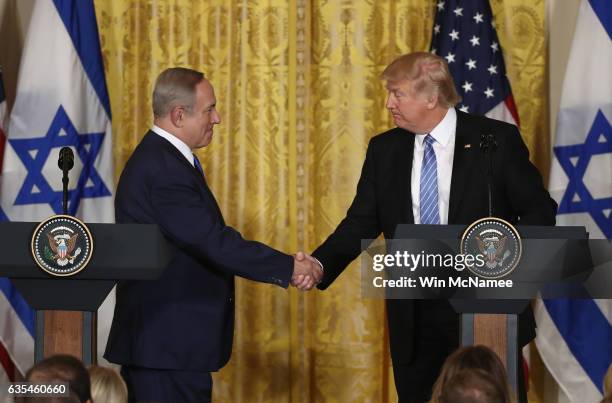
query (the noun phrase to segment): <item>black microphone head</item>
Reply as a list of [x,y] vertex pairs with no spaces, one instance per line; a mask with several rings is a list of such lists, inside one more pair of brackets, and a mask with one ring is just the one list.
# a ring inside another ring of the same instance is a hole
[[480,138],[480,142],[479,147],[480,145],[481,150],[486,151],[490,148],[491,150],[495,150],[497,147],[497,143],[494,134],[481,134]]
[[58,165],[60,169],[68,171],[73,168],[74,164],[74,155],[72,149],[69,147],[62,147],[59,153]]
[[481,150],[485,151],[487,150],[489,146],[489,142],[488,135],[484,134],[481,134],[480,138],[480,142],[479,146],[481,149]]

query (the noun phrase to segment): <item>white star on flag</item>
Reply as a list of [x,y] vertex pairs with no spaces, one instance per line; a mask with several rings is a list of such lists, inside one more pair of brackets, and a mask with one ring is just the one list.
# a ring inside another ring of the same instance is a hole
[[445,2],[441,1],[437,3],[437,6],[438,10],[444,10],[444,3]]
[[431,26],[432,32],[432,41],[430,49],[435,49],[436,53],[446,59],[458,91],[463,98],[456,110],[469,110],[469,113],[484,115],[515,124],[519,122],[504,65],[502,49],[496,32],[489,25],[493,18],[489,2],[491,0],[435,0],[434,4],[444,3],[443,10],[436,8],[436,16]]

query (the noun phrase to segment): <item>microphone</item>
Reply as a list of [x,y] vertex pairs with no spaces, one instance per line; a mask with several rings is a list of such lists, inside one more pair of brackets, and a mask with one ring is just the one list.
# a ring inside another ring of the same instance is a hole
[[484,152],[486,157],[488,161],[486,172],[488,193],[488,201],[489,217],[493,217],[492,189],[493,177],[493,164],[492,153],[497,147],[497,143],[494,134],[481,134],[480,143],[480,149]]
[[62,180],[63,188],[63,213],[64,215],[68,214],[68,185],[69,181],[68,172],[73,168],[74,164],[74,155],[72,149],[69,147],[64,147],[60,149],[58,163],[58,167],[62,170],[63,174]]
[[69,147],[62,147],[59,153],[58,166],[63,171],[68,172],[73,168],[74,164],[74,155],[72,149]]
[[481,134],[480,141],[480,147],[483,152],[489,152],[490,150],[493,151],[497,148],[497,143],[494,135],[492,134]]

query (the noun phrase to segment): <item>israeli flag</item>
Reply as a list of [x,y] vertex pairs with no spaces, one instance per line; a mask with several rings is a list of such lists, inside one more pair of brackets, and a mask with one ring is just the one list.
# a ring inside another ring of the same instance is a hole
[[[19,73],[16,98],[10,117],[0,192],[0,207],[11,221],[40,221],[52,215],[62,213],[62,176],[57,164],[59,151],[63,147],[70,147],[75,155],[74,168],[70,171],[68,214],[79,217],[87,223],[98,222],[112,222],[114,218],[112,193],[114,189],[112,157],[111,112],[105,79],[93,1],[89,0],[36,0],[25,41]],[[32,348],[27,354],[19,351],[19,357],[25,357],[19,369],[27,369],[33,360],[32,322],[24,325]],[[14,290],[6,280],[0,288],[4,295],[16,296]],[[99,341],[102,349],[106,341],[103,334]]]
[[[584,225],[592,238],[612,238],[612,107],[612,2],[605,0],[582,0],[564,82],[558,121],[549,188],[552,196],[559,202],[558,225]],[[539,300],[536,307],[536,317],[538,328],[536,343],[544,362],[563,390],[572,402],[599,402],[603,394],[603,378],[612,361],[612,300]]]

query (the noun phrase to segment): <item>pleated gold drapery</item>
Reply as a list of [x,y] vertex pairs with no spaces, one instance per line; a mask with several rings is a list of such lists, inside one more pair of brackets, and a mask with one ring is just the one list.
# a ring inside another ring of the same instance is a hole
[[[384,106],[386,94],[378,76],[387,64],[401,53],[428,49],[435,3],[423,0],[339,1],[295,0],[285,1],[95,0],[112,110],[116,175],[120,173],[127,158],[152,122],[150,93],[155,77],[166,67],[178,65],[203,70],[215,87],[222,123],[216,129],[212,144],[198,153],[228,224],[240,230],[246,238],[259,240],[291,254],[300,249],[311,251],[336,227],[352,199],[369,138],[392,126]],[[396,399],[387,347],[383,301],[361,299],[358,268],[352,267],[326,292],[301,293],[241,280],[237,282],[237,305],[234,350],[230,364],[215,376],[214,399],[218,402],[392,402]],[[492,0],[492,4],[525,138],[541,171],[548,171],[547,99],[545,83],[544,0]]]

